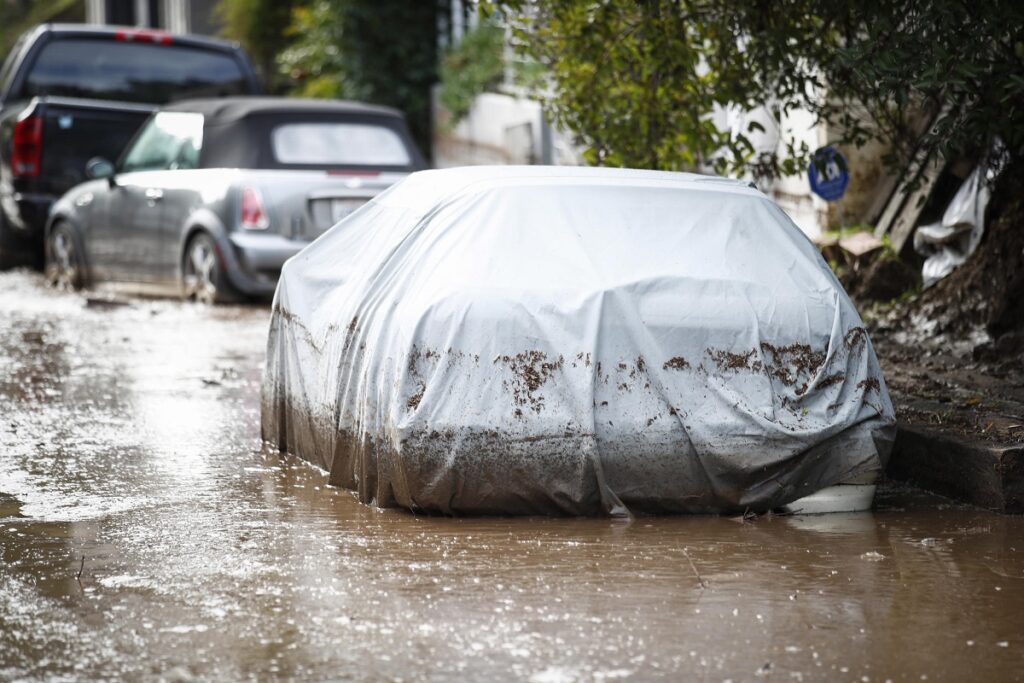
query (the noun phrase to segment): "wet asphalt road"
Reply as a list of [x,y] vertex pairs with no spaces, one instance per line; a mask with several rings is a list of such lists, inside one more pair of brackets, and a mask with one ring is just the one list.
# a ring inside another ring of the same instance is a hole
[[128,306],[90,306],[83,296],[48,291],[33,273],[0,273],[0,680],[218,680],[589,681],[636,680],[749,681],[1022,680],[1024,671],[1024,520],[956,506],[909,491],[887,491],[873,514],[762,518],[750,523],[711,517],[639,519],[429,519],[362,506],[347,492],[329,488],[321,471],[263,449],[258,434],[258,390],[269,312],[265,306],[208,308],[171,301],[132,300]]

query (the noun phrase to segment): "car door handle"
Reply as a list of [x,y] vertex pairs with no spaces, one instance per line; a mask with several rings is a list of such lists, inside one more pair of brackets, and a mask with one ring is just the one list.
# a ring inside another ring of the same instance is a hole
[[161,200],[163,197],[163,191],[159,189],[153,188],[149,188],[145,190],[145,198],[151,202],[155,202]]

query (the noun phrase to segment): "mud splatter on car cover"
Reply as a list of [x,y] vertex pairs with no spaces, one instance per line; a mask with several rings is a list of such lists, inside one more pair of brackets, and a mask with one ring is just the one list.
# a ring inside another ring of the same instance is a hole
[[771,200],[741,182],[695,175],[610,169],[478,167],[415,173],[339,224],[286,264],[275,296],[262,394],[263,439],[328,470],[332,484],[353,489],[365,503],[447,513],[606,514],[764,510],[884,467],[894,435],[893,409],[873,349],[854,307],[812,244]]

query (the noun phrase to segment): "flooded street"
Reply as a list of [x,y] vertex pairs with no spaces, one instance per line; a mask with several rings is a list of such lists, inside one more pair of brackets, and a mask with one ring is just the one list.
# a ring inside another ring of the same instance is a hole
[[812,517],[765,517],[749,522],[714,517],[609,519],[449,519],[367,508],[307,464],[263,449],[259,439],[259,386],[269,309],[261,306],[208,308],[171,301],[130,300],[129,305],[90,305],[84,296],[48,291],[34,273],[2,273],[0,288],[0,680],[241,680],[245,679],[467,681],[813,681],[1024,680],[1024,520],[962,507],[914,491],[885,490],[874,513]]

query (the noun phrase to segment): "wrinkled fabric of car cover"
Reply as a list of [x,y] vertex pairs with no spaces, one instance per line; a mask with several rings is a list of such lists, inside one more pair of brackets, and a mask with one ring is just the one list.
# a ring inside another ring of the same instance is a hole
[[480,167],[416,173],[367,204],[286,263],[275,295],[262,394],[263,439],[328,470],[331,484],[354,489],[365,503],[447,513],[614,515],[636,512],[722,512],[770,509],[850,478],[884,469],[894,434],[893,410],[874,351],[855,309],[814,246],[770,199],[740,182],[687,174],[599,169]]

